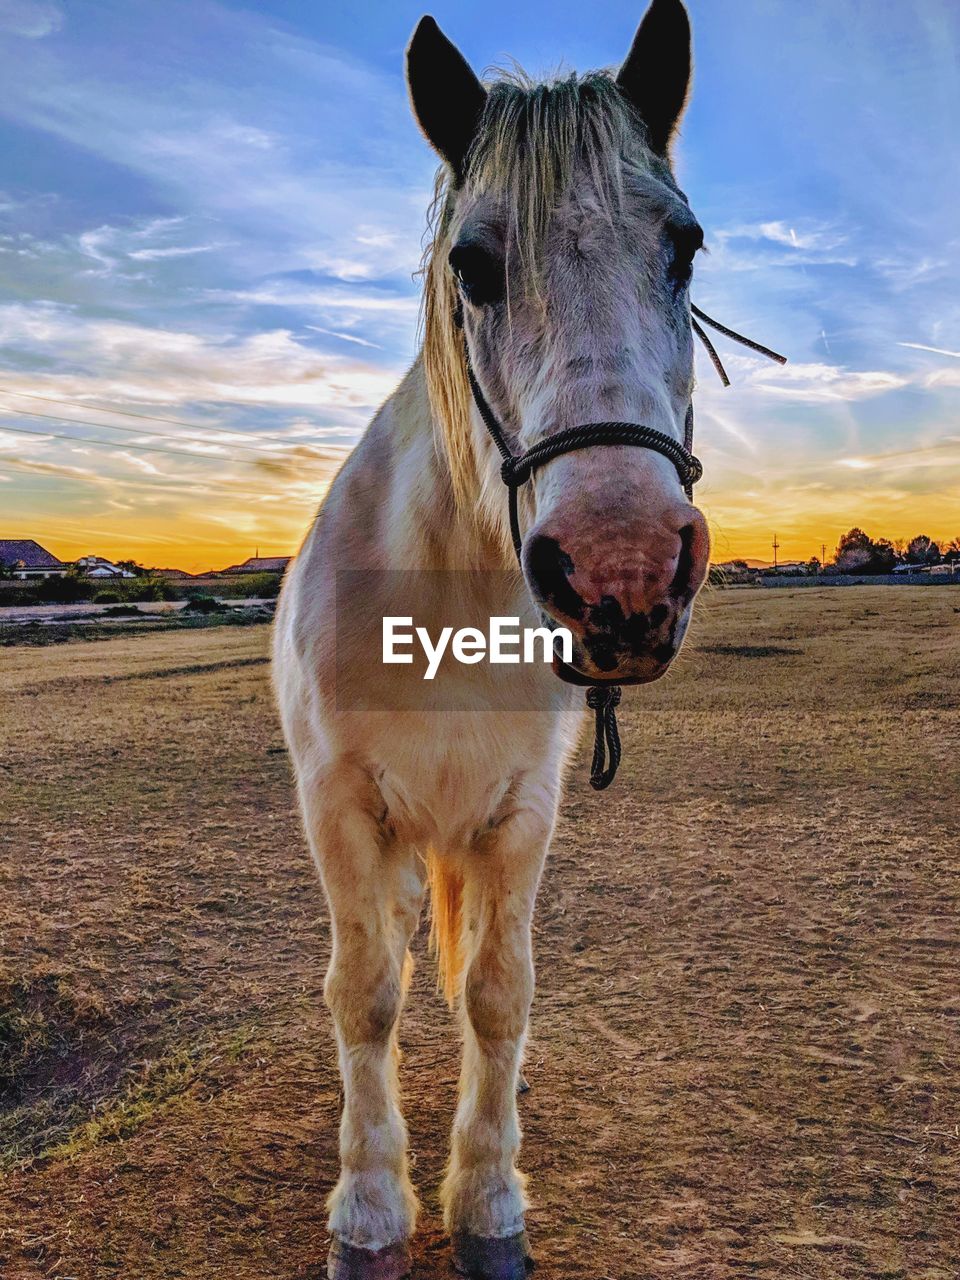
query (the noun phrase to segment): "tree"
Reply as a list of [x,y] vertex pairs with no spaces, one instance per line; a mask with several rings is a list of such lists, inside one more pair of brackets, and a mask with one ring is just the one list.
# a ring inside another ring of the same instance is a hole
[[893,544],[888,539],[880,538],[873,545],[873,555],[871,572],[881,574],[888,574],[892,572],[897,562],[897,555]]
[[907,563],[919,565],[934,565],[940,562],[941,554],[939,545],[924,533],[913,538],[908,545],[906,556]]
[[116,563],[118,568],[131,573],[136,577],[143,576],[149,572],[137,562],[131,559],[119,560]]
[[841,573],[861,573],[869,571],[865,568],[870,562],[872,551],[872,542],[866,533],[858,527],[854,527],[840,538],[836,551],[835,560],[837,571]]
[[841,537],[837,550],[835,562],[837,572],[853,574],[879,574],[892,572],[897,558],[893,544],[886,539],[872,540],[860,527],[855,527]]
[[943,551],[943,561],[946,563],[955,563],[960,562],[960,537],[954,539]]

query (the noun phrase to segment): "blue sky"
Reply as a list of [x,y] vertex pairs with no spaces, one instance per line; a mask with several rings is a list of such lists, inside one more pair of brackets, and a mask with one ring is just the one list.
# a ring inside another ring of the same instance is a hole
[[[0,0],[0,536],[35,536],[63,555],[94,551],[201,569],[253,551],[291,551],[333,469],[416,352],[418,288],[414,279],[435,162],[410,118],[402,77],[403,48],[422,8],[406,3],[328,4]],[[678,148],[679,175],[706,230],[710,253],[698,262],[693,297],[710,313],[791,355],[785,370],[729,349],[734,388],[723,392],[702,363],[697,446],[708,472],[698,496],[712,523],[717,555],[765,556],[775,529],[785,557],[809,556],[855,522],[886,536],[960,536],[960,247],[957,124],[960,114],[960,10],[948,0],[810,0],[691,0],[697,63],[694,95]],[[531,71],[616,65],[625,53],[644,6],[528,3],[434,4],[432,12],[479,70],[513,56]]]

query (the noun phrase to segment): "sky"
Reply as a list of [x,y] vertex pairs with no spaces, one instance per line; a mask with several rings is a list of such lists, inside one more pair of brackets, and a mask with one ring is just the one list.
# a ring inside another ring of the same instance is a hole
[[[435,162],[409,114],[402,75],[403,48],[423,9],[404,0],[359,0],[353,5],[274,0],[244,5],[200,0],[0,0],[0,537],[32,537],[66,560],[89,552],[200,571],[249,556],[293,552],[338,465],[417,353],[418,265]],[[697,449],[707,471],[696,495],[713,528],[714,558],[769,558],[775,532],[781,559],[809,558],[856,523],[874,536],[960,538],[960,163],[960,8],[951,0],[691,0],[696,62],[694,93],[677,148],[678,175],[706,232],[709,252],[698,259],[691,296],[704,310],[791,357],[785,369],[723,345],[734,387],[723,391],[706,359],[698,354]],[[515,59],[531,72],[616,66],[624,57],[644,5],[536,0],[463,4],[440,0],[431,11],[479,71]]]

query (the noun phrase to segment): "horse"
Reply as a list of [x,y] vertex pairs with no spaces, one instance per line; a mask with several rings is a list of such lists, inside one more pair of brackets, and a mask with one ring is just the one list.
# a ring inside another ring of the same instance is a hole
[[[663,441],[684,442],[694,386],[690,280],[703,233],[673,172],[672,145],[689,94],[691,29],[681,0],[652,0],[619,71],[566,76],[538,84],[517,70],[484,84],[430,16],[420,19],[406,52],[406,74],[413,114],[440,161],[424,265],[423,341],[418,357],[334,479],[283,586],[275,626],[273,676],[306,834],[329,904],[333,948],[323,992],[334,1022],[343,1089],[339,1179],[329,1198],[330,1280],[398,1280],[409,1273],[417,1209],[398,1094],[398,1024],[411,973],[410,945],[428,894],[442,986],[462,1023],[463,1057],[450,1154],[440,1198],[458,1272],[482,1280],[518,1280],[533,1265],[525,1229],[525,1179],[519,1170],[518,1078],[534,985],[531,921],[565,772],[584,722],[581,684],[642,684],[663,676],[678,652],[709,563],[709,531]],[[409,613],[434,633],[449,622],[451,609],[562,624],[573,636],[572,662],[511,668],[509,681],[489,664],[461,664],[411,700],[408,667],[372,665],[384,616]],[[609,440],[549,457],[517,497],[518,562],[504,501],[501,460],[486,415],[517,452],[596,419],[643,425],[661,444],[647,449]]]

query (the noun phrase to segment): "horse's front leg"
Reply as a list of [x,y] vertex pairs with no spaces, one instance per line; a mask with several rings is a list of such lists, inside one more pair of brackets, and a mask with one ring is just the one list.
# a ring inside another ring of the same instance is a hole
[[333,1237],[328,1264],[330,1280],[398,1280],[409,1273],[409,1241],[415,1225],[416,1201],[407,1168],[407,1133],[397,1099],[397,1025],[410,971],[408,944],[417,925],[424,892],[424,865],[412,850],[402,848],[385,836],[379,825],[380,795],[364,771],[348,766],[328,771],[311,786],[300,782],[307,829],[330,906],[333,948],[324,991],[335,1025],[343,1087],[339,1180],[329,1199],[329,1227]]
[[479,1280],[516,1280],[530,1269],[524,1226],[524,1179],[515,1166],[521,1138],[516,1099],[520,1064],[534,984],[531,939],[531,922],[537,888],[553,818],[523,809],[487,834],[464,860],[463,936],[466,949],[462,1001],[464,1048],[459,1104],[454,1123],[450,1163],[443,1191],[445,1221],[452,1238],[456,1270]]

